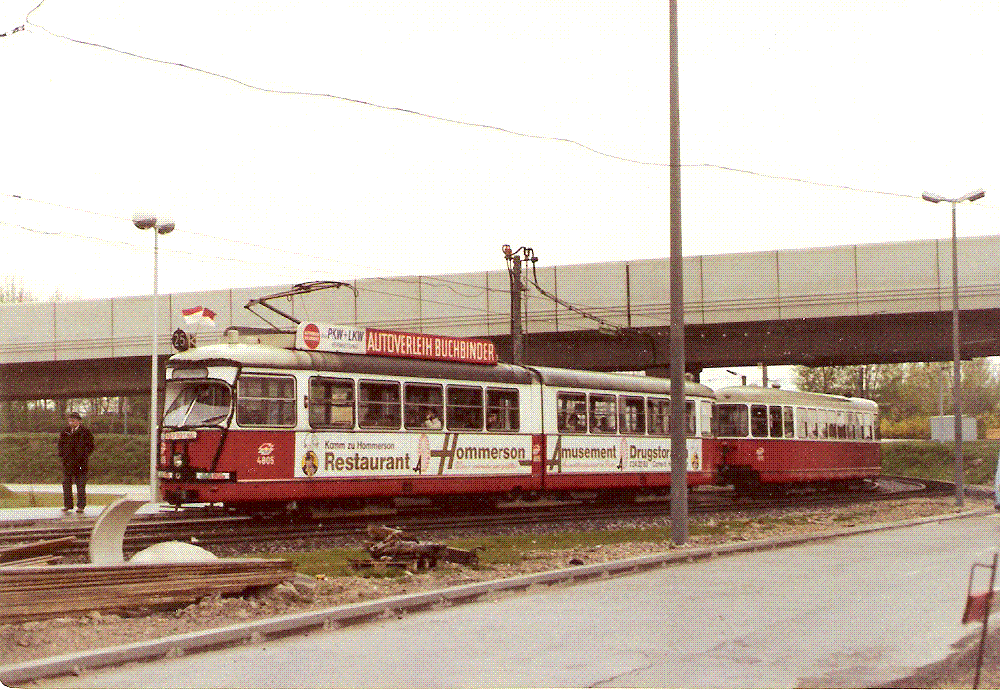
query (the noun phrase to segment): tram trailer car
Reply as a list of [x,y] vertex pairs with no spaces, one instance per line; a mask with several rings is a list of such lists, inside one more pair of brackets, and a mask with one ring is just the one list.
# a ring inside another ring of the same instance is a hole
[[[172,504],[217,503],[244,511],[318,511],[354,508],[404,497],[432,498],[443,503],[525,498],[642,494],[661,492],[670,485],[669,381],[664,379],[505,364],[483,364],[311,350],[292,334],[242,337],[230,330],[228,342],[176,353],[168,362],[158,475],[163,498]],[[688,485],[713,483],[717,448],[711,443],[713,391],[688,381]]]
[[882,473],[878,426],[878,406],[873,400],[750,386],[722,388],[716,392],[719,455],[718,484],[732,484],[738,493],[754,494],[769,490],[802,487],[842,490],[867,488]]

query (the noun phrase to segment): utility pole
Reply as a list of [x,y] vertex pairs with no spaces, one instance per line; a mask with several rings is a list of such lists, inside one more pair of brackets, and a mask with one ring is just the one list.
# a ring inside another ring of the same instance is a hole
[[677,4],[677,0],[669,0],[669,67],[670,155],[670,316],[671,320],[670,341],[671,421],[671,514],[672,540],[676,545],[686,544],[688,537],[687,455],[685,385],[685,332],[682,243],[681,234],[681,203],[680,154]]
[[510,317],[512,345],[512,364],[519,365],[523,362],[523,333],[521,316],[522,312],[522,306],[521,299],[523,288],[521,277],[521,257],[516,253],[512,251],[509,245],[503,245],[503,251],[508,263],[508,269],[510,277]]

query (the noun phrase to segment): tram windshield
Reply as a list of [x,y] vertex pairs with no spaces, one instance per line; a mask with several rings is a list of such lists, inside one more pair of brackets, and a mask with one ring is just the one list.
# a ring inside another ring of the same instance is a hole
[[163,426],[175,428],[217,425],[225,421],[229,416],[232,402],[231,389],[227,384],[220,382],[167,381],[165,399],[166,409],[163,420]]

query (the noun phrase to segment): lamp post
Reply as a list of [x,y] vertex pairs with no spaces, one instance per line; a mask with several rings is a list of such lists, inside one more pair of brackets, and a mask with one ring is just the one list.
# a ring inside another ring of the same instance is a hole
[[964,506],[964,465],[962,444],[963,440],[962,417],[961,376],[960,332],[959,321],[958,280],[957,232],[956,209],[958,203],[966,201],[972,202],[985,197],[985,190],[979,189],[958,198],[947,198],[941,195],[925,191],[922,195],[923,199],[932,203],[949,202],[952,206],[952,341],[954,363],[953,386],[953,403],[954,425],[956,506]]
[[159,453],[158,444],[158,394],[159,368],[158,364],[159,344],[158,261],[158,237],[174,231],[175,223],[167,216],[158,217],[148,211],[136,211],[133,216],[133,224],[141,230],[155,229],[154,237],[153,292],[153,313],[151,329],[151,392],[149,418],[150,438],[149,449],[150,497],[153,502],[158,502],[158,487],[157,462]]

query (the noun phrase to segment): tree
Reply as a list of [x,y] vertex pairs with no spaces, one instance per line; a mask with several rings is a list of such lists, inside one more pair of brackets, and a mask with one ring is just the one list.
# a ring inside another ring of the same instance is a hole
[[[814,368],[796,367],[797,385],[801,390],[873,399],[879,404],[882,417],[898,421],[913,418],[927,418],[952,411],[952,369],[950,363],[908,363],[904,365],[878,365]],[[1000,420],[1000,380],[994,367],[988,359],[976,359],[962,364],[963,413],[983,419],[994,427]]]
[[0,285],[0,303],[17,303],[32,302],[36,301],[30,291],[25,287],[23,278],[16,276],[7,276]]
[[898,388],[902,377],[902,369],[900,365],[889,364],[884,365],[833,366],[813,368],[802,366],[796,367],[796,385],[800,390],[805,391],[871,399],[883,406]]

